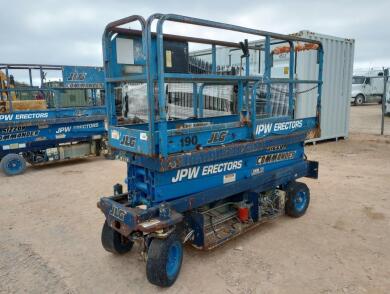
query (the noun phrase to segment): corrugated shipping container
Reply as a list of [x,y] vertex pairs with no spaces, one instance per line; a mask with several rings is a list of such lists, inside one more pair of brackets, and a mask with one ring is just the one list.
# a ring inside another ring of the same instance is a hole
[[[323,140],[344,137],[348,137],[349,130],[350,100],[353,70],[354,54],[354,40],[319,34],[306,31],[300,31],[297,35],[307,38],[322,41],[324,52],[323,81],[321,111],[321,136],[318,140]],[[307,79],[314,78],[317,73],[313,71],[313,66],[316,62],[316,54],[313,52],[304,52],[298,55],[297,64],[297,75],[298,79]],[[297,117],[307,116],[311,114],[313,107],[315,93],[307,93],[298,98]]]
[[[293,35],[321,41],[323,45],[324,49],[323,86],[322,90],[321,117],[321,137],[313,140],[314,141],[338,138],[348,138],[349,128],[350,99],[353,69],[354,53],[354,40],[315,33],[307,31],[301,31]],[[301,79],[316,79],[318,72],[317,60],[315,51],[299,52],[296,64],[296,78]],[[297,106],[295,114],[296,118],[312,116],[315,116],[316,91],[314,90],[303,94],[297,94],[296,101]],[[221,66],[240,66],[241,62],[240,59],[242,52],[236,49],[222,48],[217,48],[217,64]],[[272,77],[288,77],[288,54],[283,54],[275,56],[272,71]],[[264,53],[259,57],[259,53],[253,50],[250,59],[250,70],[252,75],[262,74],[264,69]],[[211,62],[211,50],[203,50],[190,53],[191,56],[195,56],[207,62]],[[301,84],[297,87],[296,92],[298,93],[311,88],[313,86]],[[253,42],[250,44],[259,44],[262,42]]]

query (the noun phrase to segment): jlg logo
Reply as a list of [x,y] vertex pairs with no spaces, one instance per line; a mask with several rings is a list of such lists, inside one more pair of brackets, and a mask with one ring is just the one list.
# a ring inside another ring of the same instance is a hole
[[68,81],[84,81],[86,78],[87,73],[86,75],[86,73],[82,73],[72,72],[74,73],[70,73],[70,75],[68,77]]
[[128,135],[124,135],[120,143],[122,145],[130,147],[134,147],[136,144],[136,138],[134,137],[129,137]]
[[110,215],[122,221],[124,221],[124,218],[126,214],[126,211],[117,207],[113,206],[112,206],[109,212]]
[[210,144],[216,143],[220,143],[224,142],[226,137],[228,133],[228,131],[223,131],[219,132],[213,132],[212,131],[211,136],[207,143]]

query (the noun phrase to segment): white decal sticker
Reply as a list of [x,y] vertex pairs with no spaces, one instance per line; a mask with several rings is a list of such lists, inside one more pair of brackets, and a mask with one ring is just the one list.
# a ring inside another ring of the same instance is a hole
[[147,228],[154,225],[159,223],[161,221],[156,219],[152,219],[150,220],[142,223],[139,225],[145,228]]
[[296,120],[294,121],[281,122],[273,123],[268,123],[260,124],[256,126],[256,134],[257,136],[261,135],[265,135],[271,133],[281,132],[302,128],[303,126],[303,120]]
[[111,133],[111,138],[117,140],[119,140],[120,136],[120,133],[118,131],[114,130],[112,130]]
[[6,114],[0,115],[0,121],[10,121],[14,119],[15,117],[15,120],[24,120],[33,119],[46,118],[48,117],[48,113],[32,113],[22,114],[18,113],[20,114]]
[[140,140],[142,140],[147,141],[148,139],[147,133],[140,133]]
[[198,166],[188,168],[180,169],[177,172],[176,176],[171,178],[173,183],[182,181],[184,178],[189,180],[197,178],[199,175],[204,176],[216,174],[228,171],[236,170],[241,169],[243,163],[241,159],[240,161],[232,161],[228,162],[209,165],[203,166],[202,168]]
[[77,125],[72,128],[74,129],[82,129],[97,128],[99,127],[99,123],[97,122],[95,123],[90,123],[81,125]]
[[252,169],[251,174],[253,176],[258,175],[264,173],[264,167],[259,167],[261,168],[256,168]]
[[223,179],[223,183],[225,184],[233,182],[237,181],[236,180],[236,175],[237,174],[234,173],[230,174],[224,175]]
[[66,126],[68,127],[62,127],[58,128],[56,132],[57,134],[66,133],[70,132],[72,128],[71,126]]

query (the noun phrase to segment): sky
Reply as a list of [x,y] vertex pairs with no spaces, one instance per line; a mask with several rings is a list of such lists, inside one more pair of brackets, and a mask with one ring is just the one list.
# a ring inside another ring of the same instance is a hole
[[[180,14],[280,33],[288,34],[304,30],[346,38],[355,39],[355,69],[374,67],[390,66],[390,29],[387,22],[390,6],[390,0],[363,1],[359,0],[351,1],[347,0],[309,1],[300,0],[288,1],[269,0],[246,1],[213,0],[203,1],[144,0],[140,1],[120,0],[69,0],[65,1],[37,0],[0,0],[0,24],[1,30],[0,55],[0,63],[34,63],[45,64],[102,65],[101,38],[105,25],[111,21],[131,15],[138,14],[146,18],[155,12]],[[221,31],[209,30],[179,26],[172,26],[168,31],[217,39],[233,39],[236,35],[222,35]]]

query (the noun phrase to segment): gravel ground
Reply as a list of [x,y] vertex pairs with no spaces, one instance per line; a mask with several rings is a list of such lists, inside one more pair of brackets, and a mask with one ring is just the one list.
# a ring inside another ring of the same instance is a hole
[[[25,174],[15,177],[0,176],[1,191],[0,222],[0,293],[153,293],[159,291],[169,293],[390,293],[390,180],[390,138],[373,135],[379,115],[379,106],[352,107],[351,137],[347,140],[317,144],[306,148],[309,159],[320,160],[320,180],[303,179],[311,189],[312,200],[307,214],[299,219],[283,217],[274,222],[265,224],[211,252],[200,252],[190,247],[186,248],[182,270],[178,280],[170,289],[160,289],[148,283],[145,276],[145,264],[140,260],[137,249],[121,257],[114,256],[104,251],[100,243],[100,233],[104,218],[95,205],[100,196],[110,194],[112,185],[117,182],[123,182],[125,171],[124,162],[99,159],[83,160],[36,168],[29,168]],[[367,130],[358,129],[360,122],[366,123]]]
[[[351,110],[350,117],[351,121],[350,126],[350,133],[357,133],[374,134],[379,135],[381,130],[381,105],[375,104],[365,104],[361,106],[351,106]],[[390,117],[385,115],[385,126],[384,131],[385,129],[384,135],[390,135]]]

